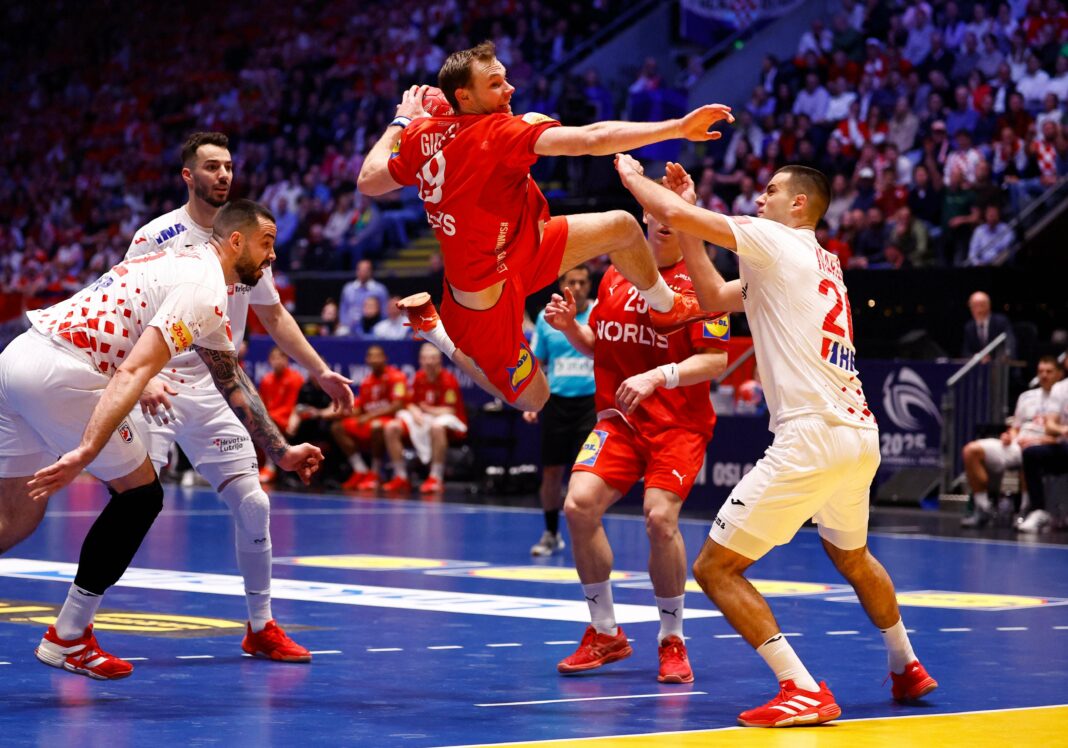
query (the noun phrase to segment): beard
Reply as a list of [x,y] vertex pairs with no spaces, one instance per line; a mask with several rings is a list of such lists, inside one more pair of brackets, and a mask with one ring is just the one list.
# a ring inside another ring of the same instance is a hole
[[239,278],[240,282],[244,285],[252,287],[255,286],[263,275],[263,271],[262,267],[254,262],[246,249],[235,265],[235,271]]
[[221,199],[214,196],[212,188],[204,185],[197,181],[194,184],[194,192],[197,197],[209,205],[215,208],[219,208],[226,204],[228,198],[229,188],[227,188],[226,195]]

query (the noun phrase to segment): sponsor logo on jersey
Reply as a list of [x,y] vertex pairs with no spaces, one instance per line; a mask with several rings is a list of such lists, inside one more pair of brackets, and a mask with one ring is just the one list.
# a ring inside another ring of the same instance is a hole
[[176,350],[182,351],[190,347],[193,343],[193,336],[188,326],[183,321],[179,320],[172,324],[169,329],[169,333]]
[[526,343],[520,343],[520,347],[517,353],[516,363],[514,367],[506,367],[509,377],[510,385],[513,392],[517,392],[524,383],[533,375],[536,370],[535,360],[531,352]]
[[135,239],[133,243],[135,245],[143,243],[147,241],[147,237],[143,236],[140,236]]
[[522,116],[522,121],[530,125],[535,125],[547,122],[554,122],[555,120],[548,116],[535,112],[528,112]]
[[590,467],[594,466],[596,462],[600,452],[607,440],[608,432],[603,430],[594,429],[589,434],[576,458],[575,465],[580,465]]
[[632,343],[667,350],[669,343],[667,337],[656,332],[651,326],[630,322],[621,323],[615,320],[597,320],[596,335],[599,340],[610,342]]
[[185,232],[188,229],[180,223],[178,223],[161,231],[154,238],[158,246],[161,245],[168,241]]
[[713,339],[725,341],[730,340],[730,328],[729,315],[725,313],[713,319],[704,321],[702,328],[702,337],[706,339]]
[[238,436],[240,437],[218,438],[212,439],[212,444],[217,447],[220,453],[228,453],[240,451],[245,442],[249,441],[250,437],[246,436]]
[[909,431],[920,430],[924,427],[916,413],[925,414],[939,424],[943,423],[941,413],[934,402],[930,389],[921,376],[908,367],[902,367],[899,371],[890,373],[884,382],[883,389],[883,406],[889,418],[898,428]]
[[134,438],[134,433],[128,422],[124,420],[117,428],[117,432],[123,441],[128,444],[133,442]]

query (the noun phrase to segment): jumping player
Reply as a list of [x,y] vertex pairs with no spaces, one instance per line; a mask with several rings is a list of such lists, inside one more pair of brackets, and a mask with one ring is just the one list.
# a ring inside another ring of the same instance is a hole
[[540,411],[549,396],[548,383],[523,337],[521,325],[525,297],[556,280],[564,271],[606,253],[652,309],[651,319],[658,327],[675,328],[702,315],[693,296],[676,296],[659,276],[636,220],[624,211],[550,218],[547,202],[528,172],[539,156],[606,155],[677,137],[704,142],[721,136],[708,128],[719,121],[733,121],[728,106],[706,105],[677,120],[651,123],[603,122],[581,127],[565,127],[543,114],[512,115],[510,101],[514,91],[491,42],[449,55],[439,73],[439,85],[458,116],[428,117],[421,103],[427,87],[413,87],[403,95],[396,117],[366,157],[357,184],[364,195],[378,195],[417,183],[429,221],[442,247],[446,275],[440,319],[427,293],[401,300],[414,327],[489,392],[524,411]]
[[[838,259],[817,244],[814,231],[830,200],[829,181],[819,170],[789,164],[776,172],[757,201],[758,217],[728,217],[692,206],[672,191],[641,177],[640,166],[629,156],[617,155],[616,166],[624,184],[648,212],[677,231],[688,233],[738,253],[742,279],[725,284],[701,247],[684,244],[683,250],[701,306],[747,312],[775,439],[763,457],[737,485],[718,514],[694,568],[694,576],[725,617],[775,672],[781,692],[765,705],[740,713],[739,722],[746,726],[779,727],[827,722],[842,713],[825,683],[815,681],[786,640],[765,600],[744,576],[746,570],[775,546],[787,544],[805,520],[815,519],[827,555],[851,585],[870,619],[881,631],[887,647],[894,699],[904,702],[920,698],[938,687],[915,657],[899,611],[891,578],[867,548],[869,487],[880,461],[878,430],[863,393],[856,366],[850,307]],[[669,163],[667,186],[675,186],[686,177],[680,166]]]
[[306,483],[323,457],[313,445],[289,446],[268,415],[252,383],[238,365],[225,312],[227,283],[255,284],[274,257],[275,224],[269,210],[244,199],[226,206],[217,217],[210,243],[155,253],[119,264],[86,289],[48,309],[28,313],[33,327],[0,353],[0,549],[6,550],[31,533],[42,518],[49,497],[86,469],[107,484],[112,497],[83,542],[78,574],[56,623],[49,627],[35,653],[43,663],[99,679],[123,678],[132,672],[132,665],[99,649],[91,623],[104,592],[121,577],[162,507],[163,492],[137,424],[128,415],[147,384],[173,356],[194,348],[206,362],[216,386],[258,445],[284,469],[297,471]]
[[[565,514],[572,540],[575,562],[592,619],[577,650],[558,664],[558,672],[569,674],[590,670],[631,655],[632,649],[621,627],[616,625],[610,582],[613,556],[602,522],[605,511],[644,477],[644,511],[650,544],[649,571],[660,616],[658,681],[668,683],[690,683],[694,679],[683,638],[683,612],[687,571],[685,547],[678,526],[679,512],[702,466],[716,418],[709,398],[709,382],[726,368],[729,315],[717,314],[713,320],[689,323],[685,334],[662,336],[650,324],[647,305],[633,285],[611,268],[600,282],[597,302],[586,325],[576,324],[574,298],[567,289],[564,298],[554,294],[544,313],[547,321],[565,334],[576,348],[593,357],[598,421],[576,459],[565,502]],[[692,288],[675,230],[646,213],[649,245],[664,280],[678,293]],[[692,180],[678,187],[686,200],[696,201]]]

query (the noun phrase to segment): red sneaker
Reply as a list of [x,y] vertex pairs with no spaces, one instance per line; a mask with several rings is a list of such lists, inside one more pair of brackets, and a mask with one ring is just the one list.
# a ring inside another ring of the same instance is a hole
[[407,297],[397,302],[397,308],[405,312],[409,320],[408,324],[414,331],[426,333],[430,331],[441,322],[437,311],[431,300],[430,293],[420,292]]
[[342,485],[342,490],[351,491],[359,490],[361,485],[370,478],[373,479],[374,473],[355,471],[350,476]]
[[655,330],[664,335],[670,335],[681,330],[688,324],[697,320],[708,319],[718,316],[720,312],[708,312],[701,308],[695,293],[691,289],[681,293],[676,293],[673,308],[666,312],[658,312],[650,308],[648,313],[651,322]]
[[741,713],[738,718],[739,724],[749,727],[784,727],[819,724],[838,718],[842,712],[824,681],[819,683],[820,691],[814,692],[796,688],[792,679],[780,682],[780,694],[764,705]]
[[309,650],[293,641],[274,620],[270,620],[260,632],[252,632],[250,622],[246,626],[246,634],[241,645],[242,649],[250,655],[264,657],[276,661],[306,663],[312,661],[312,656]]
[[558,663],[557,668],[560,673],[569,674],[594,669],[609,663],[624,659],[632,654],[632,649],[621,627],[617,627],[617,633],[614,637],[599,633],[591,624],[586,630],[580,645],[574,653]]
[[420,486],[420,493],[425,494],[437,493],[443,491],[444,487],[443,482],[433,476],[429,476]]
[[396,476],[381,486],[382,491],[394,493],[407,493],[411,491],[412,486],[408,479]]
[[99,646],[93,633],[93,626],[90,624],[79,638],[71,640],[62,640],[57,636],[54,626],[49,626],[43,638],[35,650],[36,657],[44,664],[100,680],[110,680],[128,677],[133,671],[132,664],[102,650]]
[[694,681],[693,673],[688,658],[685,643],[678,637],[673,635],[665,638],[659,645],[659,668],[658,681],[664,683],[686,684]]
[[356,487],[356,490],[361,491],[373,491],[378,489],[380,481],[377,475],[373,473],[367,473],[364,478],[360,481]]
[[275,475],[275,468],[268,466],[259,469],[259,480],[261,484],[267,484],[273,482]]
[[925,668],[916,660],[915,660],[908,664],[902,674],[895,674],[891,672],[890,676],[892,681],[892,696],[895,701],[902,702],[918,700],[938,688],[938,682],[926,672]]

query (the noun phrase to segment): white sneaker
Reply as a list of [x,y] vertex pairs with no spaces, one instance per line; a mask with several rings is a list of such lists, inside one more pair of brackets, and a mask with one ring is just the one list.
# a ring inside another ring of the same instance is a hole
[[531,555],[537,557],[544,557],[551,556],[554,552],[561,551],[565,548],[565,543],[559,533],[552,533],[546,530],[536,544],[531,547]]
[[1040,509],[1036,509],[1028,514],[1025,519],[1017,523],[1017,531],[1030,534],[1036,534],[1048,529],[1052,522],[1052,518],[1050,514],[1044,510]]
[[183,474],[179,485],[183,488],[193,488],[196,484],[196,473],[192,470],[186,470]]

